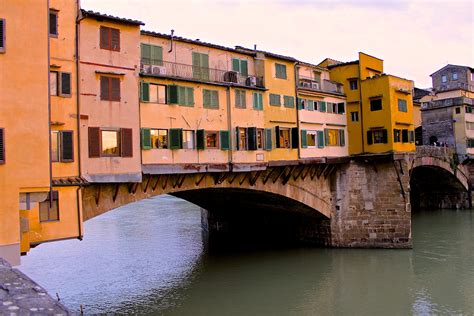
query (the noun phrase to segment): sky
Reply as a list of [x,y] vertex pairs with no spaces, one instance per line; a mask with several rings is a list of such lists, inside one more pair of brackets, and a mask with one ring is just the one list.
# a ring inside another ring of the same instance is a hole
[[81,0],[81,8],[123,17],[141,20],[146,24],[142,29],[169,34],[173,28],[174,35],[231,47],[239,45],[251,48],[256,44],[258,49],[294,57],[302,61],[316,64],[328,57],[341,61],[352,61],[358,58],[359,51],[384,59],[384,72],[416,81],[415,86],[422,88],[431,88],[431,74],[449,63],[474,67],[474,0],[334,0],[142,0]]

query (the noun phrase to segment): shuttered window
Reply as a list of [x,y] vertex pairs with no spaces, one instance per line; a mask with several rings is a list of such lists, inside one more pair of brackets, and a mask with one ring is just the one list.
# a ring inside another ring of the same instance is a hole
[[209,80],[209,58],[208,54],[193,52],[192,54],[193,74],[193,78],[203,80]]
[[169,85],[168,88],[168,103],[171,104],[178,104],[184,106],[194,106],[194,88],[174,85]]
[[276,94],[270,94],[270,100],[269,104],[273,106],[281,106],[281,99],[280,95]]
[[246,60],[235,58],[233,58],[232,61],[232,70],[238,72],[243,76],[248,76],[248,61]]
[[52,10],[50,10],[49,17],[49,32],[50,36],[55,37],[59,36],[58,35],[58,11]]
[[319,111],[322,112],[326,112],[326,102],[324,101],[320,101],[319,104]]
[[0,18],[0,53],[4,53],[5,52],[6,34],[6,23],[5,19]]
[[57,221],[59,221],[59,195],[58,191],[50,191],[46,200],[42,202],[39,203],[39,218],[40,222]]
[[141,43],[141,60],[142,64],[149,65],[157,65],[162,66],[163,64],[163,49],[161,46],[146,44]]
[[307,110],[310,111],[314,111],[315,109],[315,105],[314,107],[315,101],[311,100],[308,100],[307,103]]
[[59,90],[59,95],[63,97],[71,97],[71,73],[61,72],[59,74],[60,79],[59,81],[60,85]]
[[271,128],[267,128],[266,130],[265,128],[265,150],[272,150],[273,146],[272,141],[272,130]]
[[294,97],[290,96],[284,96],[284,107],[290,108],[294,108]]
[[320,148],[324,148],[325,146],[325,141],[324,132],[322,131],[317,131],[317,147]]
[[276,78],[285,79],[287,79],[286,66],[286,65],[275,63],[275,74]]
[[235,107],[238,108],[242,108],[242,109],[246,108],[246,91],[244,90],[235,90]]
[[120,30],[118,29],[107,27],[101,26],[100,29],[100,48],[103,49],[115,51],[120,51]]
[[101,76],[100,79],[100,92],[101,100],[112,101],[120,101],[120,78],[107,76]]
[[196,131],[196,147],[198,150],[202,150],[205,149],[205,131],[202,129],[200,129]]
[[2,128],[0,128],[0,164],[4,164],[5,162],[5,130]]
[[388,143],[388,134],[386,129],[381,129],[379,130],[371,130],[367,131],[367,141],[368,145],[380,143]]
[[219,94],[217,90],[211,90],[203,89],[203,106],[204,108],[213,109],[218,109],[219,107]]
[[257,128],[255,127],[248,127],[247,130],[247,146],[248,150],[257,150]]
[[108,129],[106,128],[102,129],[98,127],[88,127],[89,153],[89,158],[108,157],[133,157],[133,130],[129,128],[113,129]]
[[121,135],[121,156],[124,157],[133,157],[133,134],[132,129],[128,128],[122,128],[120,133]]
[[403,129],[402,132],[402,143],[407,143],[409,140],[409,136],[408,136],[409,134],[407,129]]
[[262,93],[254,92],[253,95],[253,109],[258,110],[263,110],[263,95]]
[[221,150],[230,150],[230,135],[229,131],[225,130],[221,130],[220,133],[219,138],[220,136],[220,146]]

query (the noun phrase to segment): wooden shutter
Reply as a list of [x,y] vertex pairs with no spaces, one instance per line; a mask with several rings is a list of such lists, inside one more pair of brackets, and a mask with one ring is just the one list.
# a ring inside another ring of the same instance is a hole
[[266,129],[265,130],[265,150],[272,150],[273,145],[272,144],[272,129],[268,128]]
[[6,32],[6,24],[5,19],[0,19],[0,52],[5,52],[5,46]]
[[106,76],[101,76],[100,79],[100,96],[101,100],[110,100],[109,80],[110,78]]
[[182,129],[180,128],[171,128],[169,131],[169,137],[170,149],[181,149],[182,147]]
[[304,100],[300,98],[297,98],[297,109],[300,110],[304,109]]
[[257,150],[257,128],[255,127],[251,127],[247,128],[247,136],[248,146],[248,150]]
[[225,130],[221,130],[220,133],[219,138],[220,136],[220,148],[223,150],[230,150],[230,135],[229,131]]
[[218,91],[211,91],[211,107],[217,109],[219,108],[219,96]]
[[239,59],[233,58],[232,61],[232,70],[238,72],[240,72],[240,63]]
[[133,138],[132,129],[126,128],[122,128],[121,131],[121,156],[124,157],[133,157]]
[[196,132],[196,149],[201,150],[205,149],[205,131],[202,129],[198,129]]
[[407,129],[403,129],[402,132],[402,143],[406,143],[409,142],[408,134],[408,130]]
[[178,86],[176,85],[169,85],[168,88],[168,103],[171,104],[177,104],[178,102]]
[[60,77],[60,96],[71,96],[71,74],[69,73],[61,72],[59,73]]
[[386,129],[385,129],[381,131],[383,132],[382,133],[383,143],[388,143],[388,134]]
[[236,150],[240,150],[240,135],[239,130],[241,129],[237,126],[235,129],[236,146]]
[[203,106],[206,107],[210,107],[211,103],[211,91],[206,89],[203,89]]
[[152,45],[151,48],[151,61],[153,65],[162,65],[163,63],[163,56],[162,47],[160,46]]
[[143,82],[141,82],[140,85],[140,90],[141,100],[144,102],[149,102],[150,98],[149,91],[149,83]]
[[4,164],[5,162],[5,133],[3,128],[0,128],[0,164]]
[[120,96],[120,78],[111,77],[110,79],[111,81],[111,101],[120,101],[121,97]]
[[149,65],[151,64],[151,45],[147,44],[141,43],[141,60],[142,64]]
[[299,147],[299,132],[298,127],[294,127],[292,128],[291,129],[291,148],[296,149]]
[[340,129],[339,132],[339,145],[342,147],[346,146],[345,145],[345,131],[344,129]]
[[258,108],[259,110],[263,110],[263,95],[262,93],[258,93]]
[[338,103],[338,113],[341,114],[345,113],[345,105],[343,101],[342,103]]
[[372,133],[371,131],[367,131],[367,143],[368,145],[372,145],[373,143]]
[[209,56],[206,54],[200,54],[201,61],[200,65],[201,63],[201,79],[208,80],[209,78]]
[[147,150],[151,149],[151,132],[149,128],[142,128],[141,131],[141,148],[145,150]]
[[246,76],[248,76],[248,64],[247,60],[240,60],[240,71],[241,75]]
[[120,51],[120,30],[111,28],[110,30],[111,34],[111,40],[110,45],[111,45],[110,49],[116,51]]
[[110,49],[109,42],[110,44],[110,35],[109,28],[107,27],[101,26],[100,29],[100,48],[103,49]]
[[185,89],[186,99],[186,105],[193,106],[194,104],[194,88],[188,87]]
[[324,135],[323,131],[317,131],[317,138],[318,148],[324,148],[325,146],[325,142]]
[[89,158],[95,158],[100,157],[101,150],[100,137],[100,128],[96,127],[89,127],[88,130],[89,153]]
[[280,148],[280,128],[279,126],[275,126],[275,131],[276,139],[275,146],[276,148]]
[[307,131],[305,130],[301,130],[301,147],[303,148],[307,148]]
[[314,101],[312,100],[308,100],[308,110],[310,111],[314,111]]
[[73,132],[71,131],[61,131],[60,135],[61,139],[61,146],[60,161],[63,162],[73,162],[74,160],[74,155],[73,136]]
[[326,103],[325,101],[321,101],[320,104],[320,111],[322,112],[326,112]]
[[329,133],[329,129],[324,129],[324,142],[326,146],[330,144]]
[[258,103],[258,93],[254,92],[253,95],[253,107],[254,109],[258,109],[259,108]]

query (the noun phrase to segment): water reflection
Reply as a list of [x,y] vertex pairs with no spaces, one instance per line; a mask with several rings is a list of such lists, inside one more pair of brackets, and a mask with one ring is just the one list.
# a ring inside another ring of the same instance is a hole
[[245,315],[384,314],[435,314],[472,313],[474,309],[474,231],[471,211],[436,211],[413,214],[414,250],[297,249],[288,249],[208,254],[203,251],[199,208],[180,200],[165,195],[121,208],[86,223],[86,237],[83,242],[70,241],[41,245],[24,259],[21,269],[53,293],[58,292],[64,303],[76,311],[82,303],[87,312],[155,313],[170,315]]

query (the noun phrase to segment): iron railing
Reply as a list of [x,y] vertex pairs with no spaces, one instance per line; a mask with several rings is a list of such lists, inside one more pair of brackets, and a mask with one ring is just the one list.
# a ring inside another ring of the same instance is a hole
[[343,84],[335,83],[335,82],[324,79],[324,80],[319,81],[309,77],[299,76],[298,77],[298,87],[300,88],[312,90],[317,91],[327,92],[331,93],[344,94]]
[[243,75],[237,72],[196,66],[185,64],[163,61],[155,61],[154,66],[150,62],[152,61],[142,59],[141,68],[141,72],[145,74],[149,74],[162,77],[170,77],[190,79],[207,82],[212,82],[233,84],[245,86],[251,86],[264,88],[263,78],[249,75]]

